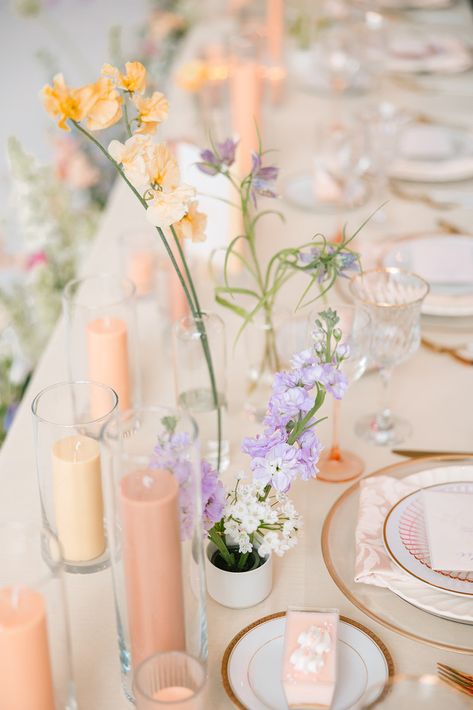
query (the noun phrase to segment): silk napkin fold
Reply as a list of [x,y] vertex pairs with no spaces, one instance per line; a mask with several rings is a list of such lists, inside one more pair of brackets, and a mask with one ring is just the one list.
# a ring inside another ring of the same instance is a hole
[[389,511],[397,501],[419,488],[419,486],[411,485],[388,476],[374,476],[361,482],[358,520],[355,532],[356,555],[355,560],[355,582],[359,582],[388,588],[390,580],[406,580],[406,575],[389,557],[385,549],[383,541],[383,528],[386,517]]

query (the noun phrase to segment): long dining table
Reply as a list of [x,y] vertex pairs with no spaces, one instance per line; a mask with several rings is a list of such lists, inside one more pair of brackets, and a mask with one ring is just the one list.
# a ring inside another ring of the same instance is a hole
[[[434,673],[438,661],[472,672],[472,655],[450,651],[408,638],[369,618],[344,595],[332,579],[324,563],[320,544],[322,527],[328,511],[349,484],[330,484],[315,480],[297,484],[290,493],[305,512],[305,528],[298,546],[276,561],[272,594],[256,607],[239,610],[228,609],[207,598],[209,641],[209,709],[232,708],[221,681],[220,666],[225,648],[237,632],[260,617],[286,609],[290,605],[339,608],[341,614],[364,624],[379,636],[392,654],[396,671],[407,673]],[[386,79],[379,94],[333,100],[305,92],[288,80],[282,105],[265,107],[262,131],[265,147],[276,149],[277,162],[281,169],[281,182],[310,161],[317,119],[331,111],[352,116],[370,102],[385,98],[409,110],[473,129],[473,79],[471,71],[456,76],[416,78],[417,88]],[[450,357],[421,347],[409,360],[395,368],[391,390],[392,407],[412,423],[412,435],[405,443],[406,447],[466,451],[473,449],[473,421],[469,396],[473,396],[473,368]],[[79,707],[83,710],[118,710],[130,707],[121,689],[111,573],[108,569],[89,575],[67,575],[66,585],[71,623],[74,672]],[[36,476],[30,401],[45,386],[67,379],[64,321],[61,317],[37,367],[0,455],[0,519],[40,520],[40,508]],[[211,279],[204,260],[199,259],[194,248],[193,266],[204,307],[218,312],[226,323],[228,346],[228,418],[226,434],[231,444],[231,463],[223,478],[228,482],[237,471],[248,468],[248,459],[239,451],[242,437],[258,431],[261,425],[249,420],[244,409],[246,367],[244,341],[234,346],[238,317],[214,304]],[[330,237],[344,224],[353,232],[377,205],[374,200],[351,212],[322,214],[301,211],[280,199],[277,206],[285,215],[285,223],[270,217],[262,221],[257,241],[262,260],[266,259],[278,248],[305,242],[319,231]],[[160,320],[154,303],[140,302],[138,308],[143,403],[174,405],[170,324]],[[410,201],[390,195],[384,224],[371,219],[355,242],[367,256],[391,236],[438,229],[439,219],[444,219],[469,234],[473,211],[460,207],[444,212],[422,202]],[[83,273],[119,270],[118,237],[123,232],[145,228],[144,213],[124,184],[115,183]],[[401,460],[387,448],[370,445],[354,436],[354,422],[377,407],[381,386],[376,372],[371,370],[349,389],[342,406],[342,444],[365,459],[365,474]],[[170,87],[171,115],[161,134],[168,139],[198,142],[203,140],[190,98]],[[438,26],[442,16],[448,25],[473,36],[473,24],[469,4],[460,2],[447,11],[418,14],[415,18]],[[206,36],[204,27],[196,27],[179,60],[183,62]],[[284,297],[285,306],[295,304],[303,284],[295,278]],[[330,421],[320,424],[321,437],[327,445],[330,439]],[[453,334],[458,339],[473,338],[472,330]],[[433,335],[449,338],[439,325]],[[463,183],[462,190],[473,189],[473,180]],[[343,297],[333,292],[333,301]]]

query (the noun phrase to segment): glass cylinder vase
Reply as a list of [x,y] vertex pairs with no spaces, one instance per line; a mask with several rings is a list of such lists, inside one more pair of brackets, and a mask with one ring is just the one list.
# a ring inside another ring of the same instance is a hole
[[63,585],[60,549],[57,539],[51,532],[31,523],[1,523],[0,528],[0,707],[5,710],[77,710],[72,677],[67,609]]
[[46,528],[58,536],[61,545],[66,571],[82,573],[95,572],[108,566],[107,540],[104,525],[104,511],[102,485],[100,438],[104,425],[117,414],[118,398],[113,389],[101,384],[84,381],[59,383],[43,389],[35,398],[32,404],[37,472],[43,521]]
[[[203,458],[220,471],[226,470],[229,463],[229,441],[225,438],[227,411],[226,384],[226,337],[224,323],[220,317],[212,313],[203,313],[198,319],[191,316],[182,318],[174,327],[174,367],[176,391],[176,399],[179,407],[189,412],[198,424]],[[211,361],[212,372],[209,371],[209,357]]]
[[175,410],[157,407],[126,412],[106,427],[103,434],[108,470],[107,515],[114,585],[120,664],[125,695],[133,701],[133,670],[147,658],[156,653],[176,651],[185,652],[205,662],[207,655],[207,636],[203,550],[201,478],[197,427],[193,419]]
[[135,306],[135,285],[127,279],[111,274],[98,274],[69,282],[64,290],[63,299],[66,327],[66,340],[69,374],[70,380],[89,380],[107,385],[115,390],[119,399],[119,407],[121,411],[140,404],[140,381],[138,359],[138,339]]

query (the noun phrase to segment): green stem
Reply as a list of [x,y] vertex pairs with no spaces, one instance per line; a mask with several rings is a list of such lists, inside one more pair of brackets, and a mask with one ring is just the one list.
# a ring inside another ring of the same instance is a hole
[[128,112],[128,108],[126,104],[125,102],[123,105],[123,115],[126,129],[129,139],[132,135],[132,133],[129,120]]
[[[200,334],[202,345],[207,362],[212,363],[210,348],[204,322],[202,316],[202,312],[199,301],[181,244],[172,224],[170,228],[190,286],[194,300],[198,317],[194,319]],[[213,366],[208,367],[213,400],[217,414],[217,470],[220,470],[222,441],[222,420],[220,400]]]
[[235,566],[235,558],[233,554],[229,552],[224,541],[220,535],[215,529],[215,526],[209,530],[208,535],[209,539],[214,543],[223,559],[224,559],[228,566],[232,568]]

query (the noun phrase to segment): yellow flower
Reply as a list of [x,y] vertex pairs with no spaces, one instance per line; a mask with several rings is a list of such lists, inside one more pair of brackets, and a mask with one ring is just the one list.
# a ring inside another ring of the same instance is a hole
[[123,100],[109,78],[101,77],[96,82],[88,87],[92,90],[93,102],[86,112],[87,128],[93,131],[98,130],[105,129],[115,124],[120,120],[122,113],[121,105]]
[[122,165],[125,175],[137,189],[143,189],[149,185],[149,179],[146,167],[146,152],[151,140],[149,136],[139,135],[134,135],[127,140],[124,144],[116,140],[112,140],[108,147],[108,152],[114,160]]
[[199,60],[195,60],[181,66],[176,73],[175,81],[178,86],[183,89],[190,92],[196,92],[200,90],[205,82],[208,80],[208,69],[205,62]]
[[198,202],[192,202],[189,207],[187,214],[183,216],[181,220],[173,225],[177,236],[181,239],[189,239],[193,242],[200,242],[205,241],[206,237],[205,231],[207,224],[207,215],[197,210]]
[[127,62],[125,65],[126,74],[122,74],[117,68],[109,64],[104,64],[101,71],[101,74],[110,78],[114,81],[117,87],[131,93],[137,93],[142,94],[146,87],[146,83],[147,71],[141,62]]
[[189,203],[195,196],[195,188],[184,184],[171,191],[155,191],[153,198],[148,204],[148,208],[146,212],[147,219],[154,225],[163,229],[181,220],[188,210]]
[[64,130],[69,131],[70,129],[66,122],[68,118],[75,121],[81,121],[85,116],[90,107],[94,101],[92,88],[88,86],[78,89],[71,89],[66,85],[62,74],[57,74],[53,79],[53,84],[44,86],[41,92],[45,109],[52,117],[59,117],[58,126]]
[[146,166],[146,170],[150,184],[159,186],[162,190],[175,190],[179,183],[180,175],[178,165],[176,159],[165,144],[151,144],[147,149],[145,158]]
[[138,111],[138,121],[139,125],[135,133],[142,133],[147,134],[152,133],[156,130],[157,126],[167,118],[168,114],[169,105],[167,100],[161,92],[155,92],[149,97],[143,97],[135,95],[133,101]]

